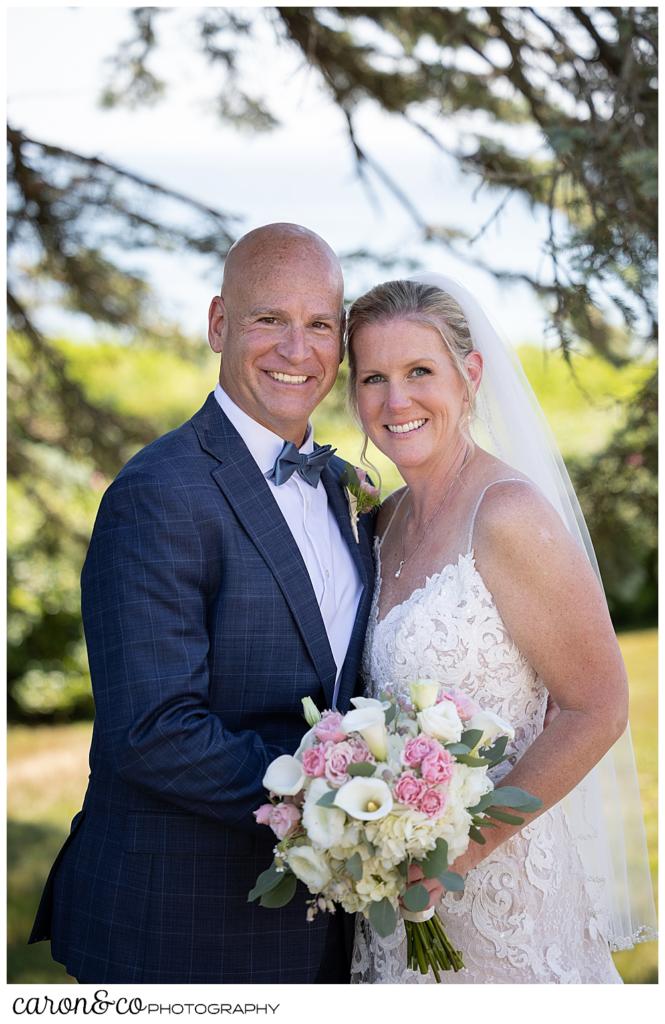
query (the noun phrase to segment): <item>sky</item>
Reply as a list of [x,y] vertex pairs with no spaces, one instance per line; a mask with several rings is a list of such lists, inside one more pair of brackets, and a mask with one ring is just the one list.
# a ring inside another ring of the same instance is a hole
[[[259,46],[246,51],[242,64],[245,80],[255,92],[265,91],[281,123],[276,131],[254,135],[221,124],[214,111],[215,73],[193,57],[187,42],[192,36],[191,20],[182,8],[162,17],[164,40],[159,67],[173,83],[164,103],[142,110],[101,110],[98,99],[108,74],[108,58],[131,32],[129,16],[123,8],[10,8],[7,23],[7,104],[9,121],[36,138],[100,157],[239,216],[238,234],[272,220],[300,222],[322,234],[339,254],[369,245],[392,255],[421,258],[424,268],[457,277],[476,293],[501,332],[512,343],[543,341],[544,311],[527,287],[498,285],[491,276],[452,258],[441,246],[420,244],[416,228],[386,189],[377,182],[373,201],[358,181],[342,117],[327,98],[315,73],[293,54],[275,44],[270,28],[264,29]],[[453,160],[437,153],[425,139],[397,119],[365,107],[358,122],[363,144],[415,200],[427,221],[478,230],[494,210],[501,197],[473,193],[478,180],[462,176]],[[189,332],[204,335],[209,299],[219,288],[221,270],[192,257],[148,256],[127,252],[127,265],[145,267],[165,310]],[[535,271],[543,265],[542,247],[547,229],[544,217],[532,211],[516,196],[474,250],[495,265]],[[386,271],[364,263],[347,271],[347,294],[352,297],[386,277]],[[51,313],[45,326],[83,337],[92,333],[91,323]],[[449,125],[437,122],[437,131],[452,142],[454,135]]]

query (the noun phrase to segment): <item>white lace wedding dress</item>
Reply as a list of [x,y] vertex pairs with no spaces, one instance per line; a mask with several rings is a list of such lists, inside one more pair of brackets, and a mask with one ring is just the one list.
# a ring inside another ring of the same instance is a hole
[[[463,954],[465,970],[440,975],[445,984],[506,983],[621,983],[599,920],[595,917],[579,857],[571,842],[563,809],[559,803],[500,846],[467,875],[464,893],[447,893],[440,904],[440,915],[450,939]],[[513,724],[517,734],[508,748],[509,759],[494,769],[493,778],[501,778],[541,731],[548,695],[543,683],[510,638],[493,599],[476,567],[472,549],[434,575],[378,622],[380,571],[368,628],[363,665],[367,694],[376,697],[386,685],[402,685],[407,696],[409,681],[426,677],[443,679]],[[351,983],[434,983],[435,978],[405,969],[405,932],[401,924],[390,938],[380,938],[361,915],[357,916]]]

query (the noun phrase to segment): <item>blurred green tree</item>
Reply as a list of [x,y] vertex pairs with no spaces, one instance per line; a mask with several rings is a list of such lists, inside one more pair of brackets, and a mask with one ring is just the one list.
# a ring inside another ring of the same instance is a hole
[[[624,6],[615,8],[441,7],[201,8],[190,13],[200,57],[223,74],[216,101],[221,118],[251,131],[271,130],[278,122],[271,98],[247,92],[242,69],[262,26],[269,24],[279,45],[298,53],[313,70],[343,116],[358,172],[369,188],[381,180],[409,212],[424,239],[488,270],[507,283],[526,280],[543,300],[551,326],[566,356],[580,343],[619,365],[649,347],[656,337],[657,113],[657,8]],[[12,125],[8,133],[8,312],[12,333],[9,358],[10,636],[10,706],[15,713],[55,714],[61,706],[88,707],[76,580],[100,491],[133,451],[169,425],[162,411],[124,409],[74,371],[61,346],[39,329],[39,304],[54,303],[112,330],[117,338],[149,350],[186,352],[193,361],[201,358],[199,347],[162,319],[142,273],[129,265],[127,254],[144,249],[186,251],[220,263],[238,231],[238,219],[109,162],[29,137]],[[432,222],[364,144],[358,116],[367,103],[407,122],[498,198],[493,216],[472,234]],[[631,425],[602,463],[578,469],[586,513],[600,498],[601,480],[611,465],[626,481],[622,503],[607,501],[591,532],[611,552],[628,533],[640,565],[653,564],[654,541],[650,525],[642,533],[626,499],[639,443],[651,437],[651,409],[646,399],[631,409]],[[538,275],[483,264],[473,248],[515,193],[549,214],[546,259]],[[103,104],[160,102],[169,90],[153,69],[160,42],[159,21],[174,15],[171,8],[132,9],[132,35],[115,57]],[[653,609],[651,570],[613,607]],[[655,486],[655,467],[648,458],[641,469],[645,493]],[[389,267],[390,255],[365,251],[345,254],[348,259],[373,258]],[[452,147],[437,137],[437,123],[453,129],[459,143]]]

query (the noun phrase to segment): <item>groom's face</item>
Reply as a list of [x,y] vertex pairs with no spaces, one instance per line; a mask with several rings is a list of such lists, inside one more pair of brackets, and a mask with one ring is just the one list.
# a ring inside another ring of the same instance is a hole
[[229,396],[251,417],[281,437],[300,446],[306,434],[309,416],[331,389],[339,367],[342,306],[342,283],[338,265],[315,247],[299,242],[274,251],[263,251],[244,261],[241,272],[236,272],[225,282],[222,295],[213,299],[210,311],[210,340],[212,347],[222,355],[220,383]]

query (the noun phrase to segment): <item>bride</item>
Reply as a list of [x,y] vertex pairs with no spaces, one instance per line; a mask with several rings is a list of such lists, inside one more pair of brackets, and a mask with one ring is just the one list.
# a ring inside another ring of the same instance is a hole
[[[628,693],[625,671],[604,598],[586,528],[563,465],[524,378],[473,297],[459,283],[433,274],[379,285],[352,304],[348,327],[352,398],[367,436],[398,468],[407,486],[386,499],[377,517],[377,583],[365,650],[364,670],[368,695],[376,697],[387,684],[408,690],[410,680],[426,677],[445,681],[510,722],[516,730],[507,761],[494,770],[494,782],[522,787],[542,799],[542,809],[521,826],[505,822],[485,831],[485,845],[472,842],[453,868],[467,878],[464,893],[444,893],[438,908],[449,937],[462,952],[466,969],[441,975],[444,983],[622,983],[609,951],[652,936],[653,913],[627,723]],[[359,916],[351,980],[358,982],[411,983],[434,981],[405,969],[404,929],[383,940]],[[625,890],[626,862],[618,846],[622,825],[636,846],[628,859],[636,880]],[[619,785],[629,786],[625,806],[639,823],[620,821]],[[559,709],[543,729],[548,694]],[[603,809],[602,792],[609,784],[613,800],[608,813]],[[625,757],[617,777],[616,756]],[[432,901],[443,892],[433,886]]]

